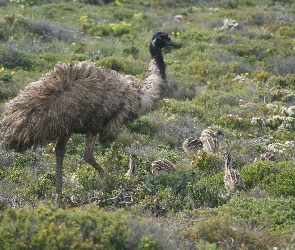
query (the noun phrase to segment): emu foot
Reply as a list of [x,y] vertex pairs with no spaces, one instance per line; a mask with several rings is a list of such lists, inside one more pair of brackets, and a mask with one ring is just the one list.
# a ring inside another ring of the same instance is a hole
[[62,196],[64,195],[60,194],[56,193],[57,194],[53,194],[52,197],[55,201],[56,202],[56,206],[59,208],[63,207],[62,206]]
[[104,177],[105,176],[105,172],[101,167],[98,171],[101,177]]

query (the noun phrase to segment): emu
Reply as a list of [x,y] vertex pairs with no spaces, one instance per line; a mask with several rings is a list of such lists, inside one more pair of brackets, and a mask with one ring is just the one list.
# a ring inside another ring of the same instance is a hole
[[182,145],[182,149],[183,149],[185,153],[194,152],[196,153],[197,152],[203,149],[203,144],[201,140],[196,136],[191,136],[183,141]]
[[225,167],[224,184],[226,189],[229,194],[233,194],[234,193],[238,190],[241,190],[245,188],[244,181],[242,177],[236,170],[231,167],[231,154],[230,152],[226,152],[223,157],[225,161]]
[[[161,173],[168,173],[172,172],[176,169],[174,165],[168,160],[164,158],[159,158],[151,162],[149,161],[145,161],[146,168],[146,172],[151,174],[153,175]],[[136,174],[137,166],[137,159],[138,159],[137,155],[133,154],[131,154],[129,158],[130,160],[129,164],[129,168],[126,174],[124,175],[127,177],[135,177],[137,173]]]
[[73,133],[85,134],[86,142],[84,153],[84,160],[91,165],[103,176],[105,170],[94,160],[93,152],[97,134],[101,143],[111,141],[116,138],[123,124],[137,117],[146,111],[154,107],[157,102],[162,98],[167,86],[166,68],[161,49],[167,46],[179,46],[169,38],[167,33],[157,32],[152,35],[152,39],[148,46],[151,58],[146,72],[142,82],[120,74],[115,71],[101,67],[97,67],[93,62],[62,63],[57,65],[37,81],[27,85],[19,95],[5,104],[3,109],[2,126],[3,145],[6,150],[13,150],[18,152],[50,142],[56,142],[55,150],[56,160],[56,192],[59,198],[62,193],[62,171],[67,142]]
[[261,161],[272,161],[276,162],[277,160],[275,156],[270,152],[265,152],[267,153],[263,153],[254,159],[254,162]]
[[136,154],[130,154],[129,159],[130,160],[129,163],[129,168],[126,174],[124,175],[127,177],[135,177],[136,175],[137,160],[138,158]]
[[201,134],[200,139],[203,144],[203,149],[205,152],[209,152],[216,153],[219,149],[220,141],[224,136],[224,135],[220,130],[214,131],[210,129],[204,129]]
[[151,174],[153,175],[161,173],[170,173],[174,171],[176,169],[174,165],[168,160],[164,158],[160,158],[154,161],[150,164],[150,169],[149,169]]

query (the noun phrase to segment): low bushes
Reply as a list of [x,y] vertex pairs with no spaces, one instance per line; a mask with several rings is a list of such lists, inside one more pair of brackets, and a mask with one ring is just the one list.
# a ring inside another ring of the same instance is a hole
[[77,249],[124,249],[131,235],[131,233],[127,226],[127,217],[120,209],[116,212],[108,212],[101,210],[95,206],[89,206],[77,209],[67,210],[58,209],[52,206],[41,206],[36,209],[28,208],[23,208],[18,211],[8,208],[0,214],[0,243],[1,249],[68,249],[72,248]]

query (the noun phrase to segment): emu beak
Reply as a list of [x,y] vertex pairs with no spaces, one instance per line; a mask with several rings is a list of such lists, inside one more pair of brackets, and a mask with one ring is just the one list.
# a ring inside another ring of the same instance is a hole
[[172,46],[179,47],[179,45],[170,40],[171,41],[167,41],[165,45],[166,46]]

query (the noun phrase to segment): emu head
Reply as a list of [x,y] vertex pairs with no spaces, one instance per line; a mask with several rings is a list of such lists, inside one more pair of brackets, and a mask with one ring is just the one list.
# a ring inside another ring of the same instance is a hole
[[221,130],[217,130],[215,133],[215,136],[220,137],[224,137],[224,135],[222,131]]
[[227,166],[230,164],[231,160],[231,153],[228,151],[224,153],[223,158],[224,159]]
[[131,154],[129,155],[130,159],[131,160],[138,159],[137,155],[135,154]]
[[179,46],[179,45],[175,43],[169,38],[167,33],[161,32],[155,32],[152,37],[152,46],[156,47],[161,48],[168,46]]

